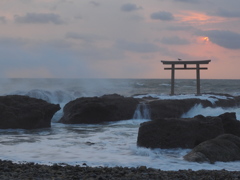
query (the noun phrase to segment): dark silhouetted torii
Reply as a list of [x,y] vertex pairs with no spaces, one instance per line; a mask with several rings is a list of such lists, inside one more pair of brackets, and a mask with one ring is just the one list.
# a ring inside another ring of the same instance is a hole
[[[161,60],[161,62],[165,65],[171,65],[171,67],[169,68],[164,68],[164,70],[171,70],[171,95],[174,95],[174,86],[175,74],[175,70],[196,70],[196,78],[197,84],[196,82],[197,90],[197,95],[200,95],[200,70],[207,70],[207,68],[205,67],[200,67],[200,64],[210,64],[208,63],[212,60],[197,60],[191,61],[193,60],[187,61],[181,61],[183,60],[178,58],[178,61],[171,61]],[[187,67],[187,65],[192,65],[194,64],[197,66],[195,67]],[[176,67],[176,65],[183,65],[183,67]]]

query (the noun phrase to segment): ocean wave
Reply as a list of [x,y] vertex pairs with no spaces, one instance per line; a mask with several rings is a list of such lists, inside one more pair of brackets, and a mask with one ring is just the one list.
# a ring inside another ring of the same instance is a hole
[[26,91],[16,91],[9,94],[12,95],[21,95],[28,96],[30,97],[44,100],[50,103],[66,103],[75,99],[81,96],[81,94],[76,92],[71,92],[59,90],[50,91],[46,90],[38,89],[32,89],[34,90]]

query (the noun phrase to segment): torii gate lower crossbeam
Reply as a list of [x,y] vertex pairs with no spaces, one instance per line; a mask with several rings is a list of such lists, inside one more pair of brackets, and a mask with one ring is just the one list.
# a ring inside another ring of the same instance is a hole
[[[164,68],[164,70],[171,70],[171,95],[174,95],[174,88],[175,74],[175,70],[196,70],[196,78],[197,84],[196,82],[197,90],[197,95],[200,95],[200,70],[207,70],[207,68],[205,67],[200,67],[200,64],[207,64],[212,60],[206,60],[188,61],[166,61],[162,60],[161,62],[165,65],[171,65],[171,67],[169,68]],[[196,67],[187,67],[187,65],[194,65],[195,63]],[[176,67],[176,65],[183,65],[183,67]]]

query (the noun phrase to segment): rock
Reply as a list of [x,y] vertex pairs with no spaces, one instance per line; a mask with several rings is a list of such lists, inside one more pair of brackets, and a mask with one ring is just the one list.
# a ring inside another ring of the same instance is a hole
[[210,106],[212,106],[211,102],[206,100],[194,99],[183,99],[181,100],[158,100],[150,101],[149,104],[151,111],[151,117],[152,119],[167,118],[180,118],[182,114],[186,113],[187,112],[193,107],[197,104],[201,104],[205,107]]
[[66,104],[63,110],[64,114],[62,118],[58,121],[66,124],[73,124],[88,123],[88,124],[105,122],[108,121],[116,121],[121,120],[132,119],[135,110],[139,102],[137,99],[130,97],[124,97],[116,94],[113,94],[109,95],[105,95],[101,97],[87,97],[79,98],[70,102]]
[[151,121],[145,122],[141,124],[139,129],[137,141],[137,145],[142,147],[153,148],[192,148],[202,142],[216,137],[219,135],[224,133],[224,129],[223,127],[221,118],[217,117],[211,117],[197,116],[193,118],[166,118],[158,119]]
[[222,134],[232,134],[240,137],[240,122],[236,118],[236,113],[232,112],[230,113],[228,112],[223,114],[216,117],[210,117],[212,116],[205,117],[202,115],[198,115],[193,118],[164,118],[156,119],[152,121],[143,123],[141,124],[139,129],[137,142],[138,146],[141,146],[149,148],[192,148],[204,141],[214,138]]
[[224,133],[227,134],[232,134],[240,137],[240,121],[236,119],[236,113],[234,112],[229,112],[225,113],[219,116],[222,120],[223,125],[224,129]]
[[60,106],[58,105],[47,103],[46,101],[34,98],[31,98],[27,96],[13,95],[9,95],[7,96],[0,96],[0,128],[3,129],[11,128],[15,129],[18,128],[25,129],[29,129],[44,128],[51,127],[51,120],[54,114],[59,110],[60,110]]
[[193,162],[208,162],[213,163],[217,161],[221,161],[225,162],[232,161],[240,160],[240,137],[230,134],[225,134],[218,136],[219,137],[204,142],[195,147],[193,150],[186,155],[184,157],[185,160]]
[[[187,112],[193,107],[196,105],[201,104],[204,108],[207,107],[213,107],[211,108],[220,107],[225,107],[223,108],[230,107],[235,107],[240,105],[240,96],[233,96],[225,94],[213,94],[210,99],[215,99],[215,101],[206,100],[200,99],[202,98],[181,99],[168,99],[166,100],[158,99],[150,97],[145,97],[139,100],[140,101],[145,101],[149,106],[151,110],[151,119],[168,118],[180,118],[182,114],[183,114]],[[217,96],[221,96],[226,98],[220,98]]]
[[239,105],[240,101],[239,97],[237,96],[224,95],[226,96],[226,99],[218,99],[218,101],[216,101],[213,105],[213,107],[224,107],[222,108],[226,107],[224,108],[230,107],[234,107]]

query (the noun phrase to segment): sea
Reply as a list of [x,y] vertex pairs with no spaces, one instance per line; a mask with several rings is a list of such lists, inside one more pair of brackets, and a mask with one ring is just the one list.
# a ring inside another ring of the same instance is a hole
[[[100,124],[78,124],[72,125],[57,123],[63,114],[62,109],[56,113],[52,119],[51,128],[37,129],[33,130],[15,129],[4,129],[0,130],[0,159],[5,160],[10,160],[17,163],[24,163],[31,162],[50,165],[54,164],[87,166],[98,167],[137,167],[144,166],[164,170],[182,170],[186,169],[199,170],[221,170],[223,169],[231,171],[240,170],[240,161],[230,162],[217,162],[213,164],[189,162],[184,160],[183,158],[191,149],[150,149],[136,146],[137,137],[140,124],[147,121],[152,121],[147,108],[141,111],[138,107],[133,115],[133,118],[115,122],[107,122]],[[45,100],[51,103],[58,104],[63,108],[65,104],[77,98],[99,96],[116,93],[128,97],[142,97],[149,96],[161,99],[179,99],[196,98],[207,99],[213,102],[217,99],[212,98],[213,94],[219,98],[226,98],[226,94],[240,96],[240,80],[235,79],[201,79],[201,91],[202,95],[196,96],[196,79],[175,79],[175,95],[170,95],[171,85],[170,79],[0,79],[0,95],[24,95]],[[240,111],[239,107],[229,108],[203,108],[200,104],[194,107],[189,111],[181,116],[186,118],[201,114],[205,116],[216,116],[226,112],[235,112],[240,121]]]

